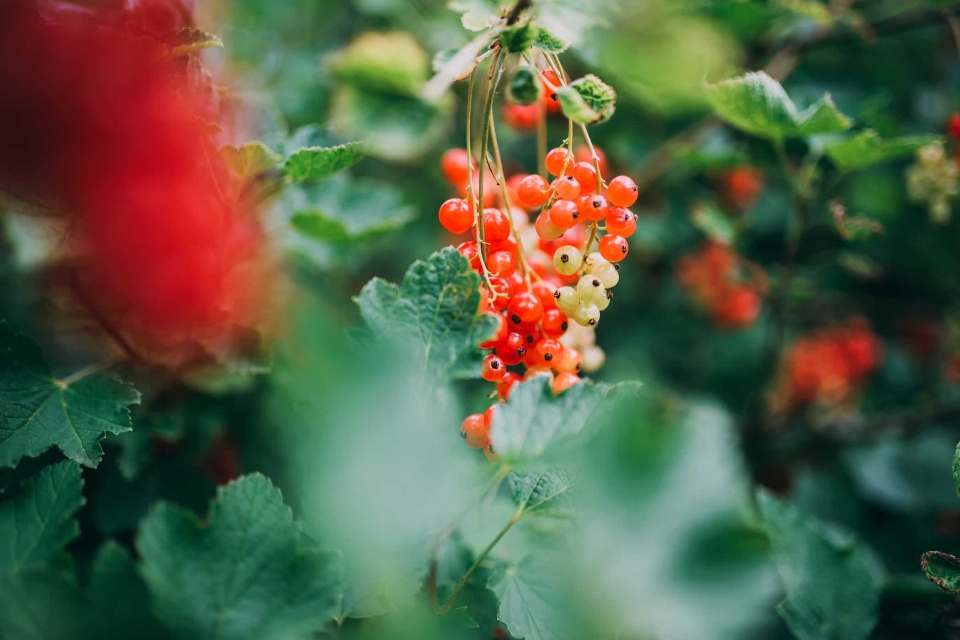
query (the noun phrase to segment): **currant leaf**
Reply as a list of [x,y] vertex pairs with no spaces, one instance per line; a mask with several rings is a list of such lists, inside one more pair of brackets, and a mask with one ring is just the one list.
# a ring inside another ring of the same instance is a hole
[[570,494],[576,485],[577,473],[571,467],[546,467],[513,471],[506,477],[513,501],[524,514],[535,514],[551,517],[568,517],[574,514],[573,502]]
[[400,287],[377,279],[367,284],[356,299],[362,315],[374,335],[394,337],[409,345],[414,355],[415,370],[421,375],[429,377],[439,376],[478,377],[480,352],[476,345],[490,338],[496,329],[495,319],[478,314],[480,277],[471,268],[468,261],[454,247],[447,247],[426,260],[414,263],[405,275]]
[[924,552],[921,558],[921,567],[928,579],[944,591],[950,593],[960,593],[960,559],[952,555],[937,551]]
[[507,403],[499,407],[494,414],[490,435],[491,442],[501,459],[510,464],[516,464],[538,458],[551,449],[566,445],[577,439],[587,428],[592,417],[614,388],[613,386],[585,381],[572,387],[559,395],[554,395],[548,375],[535,377],[514,387]]
[[140,403],[140,395],[133,387],[109,375],[97,374],[69,384],[53,378],[37,346],[26,337],[13,331],[8,325],[0,323],[0,467],[13,467],[22,457],[35,457],[55,445],[68,457],[90,467],[96,467],[104,454],[99,443],[107,434],[117,434],[132,430],[129,407]]
[[814,135],[843,132],[851,126],[850,120],[839,111],[828,94],[801,113],[787,94],[782,85],[764,72],[750,72],[744,76],[706,85],[704,90],[708,101],[717,115],[733,126],[751,134],[776,140],[791,137],[806,137]]
[[562,53],[570,47],[568,43],[552,34],[549,30],[541,27],[536,35],[535,46],[543,51],[550,53]]
[[824,152],[841,170],[848,171],[858,170],[913,155],[918,149],[943,139],[937,136],[914,136],[886,139],[881,138],[875,130],[868,129],[846,139],[827,143],[824,147]]
[[24,481],[18,493],[0,502],[0,540],[6,541],[0,548],[0,572],[12,572],[26,566],[42,563],[52,558],[79,534],[79,527],[72,517],[84,502],[81,493],[82,484],[80,466],[75,461],[65,461],[47,467]]
[[363,142],[351,142],[339,146],[323,148],[319,147],[304,148],[294,152],[287,158],[281,166],[281,170],[295,183],[316,181],[354,165],[365,157],[369,152],[369,147]]
[[589,74],[559,89],[557,95],[565,116],[577,122],[583,124],[594,124],[609,119],[615,111],[616,91],[593,74]]
[[563,640],[576,637],[588,637],[578,632],[576,621],[571,613],[576,609],[561,585],[567,581],[558,579],[558,567],[565,566],[568,561],[557,553],[544,550],[526,557],[514,566],[500,566],[490,580],[490,587],[500,599],[499,619],[505,624],[512,635],[527,640]]
[[401,202],[401,194],[391,184],[371,179],[353,179],[343,174],[314,185],[305,185],[289,189],[285,195],[285,206],[292,212],[291,223],[294,229],[309,238],[340,244],[362,242],[380,234],[401,228],[414,218],[415,210]]
[[773,560],[780,574],[787,597],[778,607],[779,612],[795,636],[801,640],[827,640],[838,638],[861,640],[868,637],[877,622],[881,584],[881,570],[871,552],[856,535],[825,526],[793,506],[781,502],[765,491],[758,492],[758,502],[771,543]]
[[173,505],[161,503],[142,522],[136,545],[143,559],[141,570],[162,620],[175,635],[194,638],[236,639],[254,637],[309,638],[336,614],[342,579],[337,554],[317,550],[295,522],[278,489],[264,476],[257,474],[242,477],[219,491],[204,525],[191,513]]
[[283,158],[280,154],[274,152],[262,142],[254,141],[240,146],[226,145],[219,150],[228,166],[236,176],[243,180],[255,178],[260,174],[275,167]]

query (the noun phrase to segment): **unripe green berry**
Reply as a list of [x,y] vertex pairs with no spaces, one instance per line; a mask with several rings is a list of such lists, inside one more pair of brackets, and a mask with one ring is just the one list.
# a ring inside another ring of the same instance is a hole
[[577,248],[570,246],[564,246],[557,249],[554,255],[553,260],[554,267],[559,274],[566,275],[572,275],[578,272],[582,266],[583,258],[582,254]]
[[594,270],[606,264],[611,264],[598,252],[593,252],[586,256],[584,260],[584,264],[588,273],[593,273]]
[[610,291],[606,291],[605,295],[602,300],[595,302],[600,310],[601,311],[606,310],[609,306],[613,296],[613,293]]
[[575,289],[568,286],[564,286],[558,288],[554,295],[558,308],[568,316],[570,316],[577,310],[580,305],[580,299]]
[[601,280],[596,275],[588,274],[582,277],[577,284],[576,291],[581,303],[586,304],[590,303],[597,304],[606,298],[606,290]]
[[583,326],[594,326],[598,323],[600,316],[600,310],[596,304],[590,303],[582,303],[576,310],[572,318],[579,324]]
[[612,288],[618,284],[619,280],[619,270],[612,264],[607,262],[594,267],[593,269],[588,272],[600,279],[606,289]]

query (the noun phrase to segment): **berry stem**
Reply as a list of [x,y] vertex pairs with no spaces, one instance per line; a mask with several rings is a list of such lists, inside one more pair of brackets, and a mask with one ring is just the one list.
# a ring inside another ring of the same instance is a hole
[[498,181],[510,225],[511,234],[517,243],[518,265],[522,272],[528,291],[531,290],[530,276],[523,247],[522,240],[515,227],[512,210],[506,187],[506,183],[495,125],[492,114],[490,114],[490,138],[494,154],[495,168],[496,172],[495,177]]
[[483,209],[483,196],[484,182],[483,178],[487,169],[488,161],[488,149],[495,91],[500,79],[504,58],[503,51],[499,50],[496,54],[490,68],[484,106],[481,143],[480,162],[482,169],[478,182],[478,194],[477,198],[480,214],[475,220],[477,227],[477,235],[479,247],[479,254],[483,260],[487,255],[487,248],[485,238],[485,232],[482,215]]
[[483,225],[478,223],[482,209],[482,203],[478,200],[482,195],[482,173],[478,181],[478,186],[481,192],[479,196],[473,192],[473,179],[474,171],[472,151],[472,106],[476,75],[476,67],[469,76],[468,92],[466,108],[466,146],[468,169],[468,177],[466,187],[468,199],[473,209],[474,219],[474,226],[478,228],[479,245],[477,254],[481,267],[481,275],[487,289],[488,296],[493,295],[493,288],[490,278],[490,274],[485,262],[485,246],[482,241]]
[[477,557],[475,561],[460,580],[455,589],[442,609],[442,614],[448,614],[457,597],[465,587],[470,578],[477,569],[496,545],[506,534],[524,515],[524,508],[521,507],[487,546]]

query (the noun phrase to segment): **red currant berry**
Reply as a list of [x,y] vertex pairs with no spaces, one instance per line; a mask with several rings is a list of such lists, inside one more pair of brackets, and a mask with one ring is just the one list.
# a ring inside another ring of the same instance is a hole
[[508,306],[508,318],[516,324],[526,323],[529,324],[537,323],[542,319],[544,312],[543,306],[539,299],[532,293],[528,292],[524,292],[515,295]]
[[579,351],[570,347],[565,347],[558,362],[555,367],[560,372],[578,373],[582,367],[582,357]]
[[581,195],[576,201],[579,213],[585,220],[594,221],[600,221],[605,219],[609,211],[609,206],[607,200],[604,196],[598,194],[590,195]]
[[580,378],[574,373],[563,372],[556,376],[553,382],[553,392],[558,395],[580,382]]
[[572,175],[568,175],[561,178],[557,178],[553,184],[556,193],[559,198],[567,200],[573,200],[580,195],[581,189],[579,182]]
[[557,239],[564,235],[564,230],[552,223],[547,211],[543,211],[538,216],[535,223],[535,229],[539,237],[544,240],[548,241]]
[[480,285],[479,290],[480,296],[480,300],[478,310],[478,315],[483,313],[487,311],[489,307],[489,303],[490,295],[486,288],[482,285]]
[[458,245],[457,249],[468,261],[473,269],[480,272],[481,266],[479,256],[479,251],[477,243],[472,241],[468,241]]
[[491,426],[492,427],[494,415],[499,405],[497,404],[492,404],[484,413],[484,419],[487,426],[488,432]]
[[481,376],[486,381],[495,382],[501,380],[506,372],[506,366],[502,360],[494,354],[490,354],[485,357],[482,365]]
[[[575,162],[585,162],[594,167],[593,157],[588,146],[579,146],[575,151],[574,156]],[[601,175],[609,175],[609,168],[605,152],[599,146],[593,145],[598,159]]]
[[506,320],[502,314],[491,311],[485,313],[496,320],[496,328],[492,337],[478,346],[482,349],[494,349],[499,342],[506,336],[508,330]]
[[490,248],[491,252],[496,251],[507,251],[513,255],[517,255],[517,249],[518,245],[516,239],[510,234],[506,239],[500,242],[490,244]]
[[541,324],[542,330],[545,336],[554,339],[561,337],[569,328],[567,316],[563,312],[555,308],[545,312]]
[[628,243],[624,237],[614,234],[608,234],[601,239],[599,245],[599,249],[601,256],[609,262],[618,262],[624,258],[628,252]]
[[573,168],[571,173],[580,185],[582,192],[594,191],[597,187],[597,177],[595,169],[592,163],[582,162],[578,162]]
[[491,277],[490,282],[493,289],[492,298],[492,303],[495,309],[500,310],[505,310],[513,293],[514,288],[509,279],[500,277]]
[[521,363],[527,351],[527,345],[523,336],[519,333],[510,331],[498,344],[495,349],[496,353],[506,365],[511,366]]
[[486,263],[491,274],[501,277],[508,277],[515,273],[517,268],[517,260],[515,256],[507,251],[497,251],[488,255]]
[[489,433],[489,426],[487,425],[483,414],[472,414],[463,421],[461,428],[461,435],[466,441],[468,446],[475,449],[480,449],[486,447]]
[[560,229],[565,230],[572,228],[577,222],[579,216],[576,205],[572,200],[557,200],[547,212],[551,224]]
[[447,200],[440,208],[439,213],[439,220],[441,225],[450,232],[456,234],[466,233],[473,225],[473,214],[469,205],[465,200],[455,198]]
[[620,236],[624,238],[628,238],[634,234],[637,224],[637,218],[634,213],[623,207],[616,206],[610,208],[606,218],[606,228],[608,232]]
[[956,112],[951,115],[949,120],[947,129],[949,136],[955,139],[960,139],[960,112]]
[[517,190],[517,195],[521,202],[530,207],[538,207],[542,205],[549,199],[551,190],[549,183],[542,177],[536,174],[532,174],[523,179],[518,185]]
[[512,372],[507,372],[504,377],[497,385],[497,393],[502,400],[507,401],[514,385],[522,380],[521,376],[519,374]]
[[554,296],[558,286],[546,280],[540,280],[533,283],[531,287],[531,292],[540,300],[545,312],[551,309],[556,309],[556,301]]
[[487,459],[494,462],[498,461],[499,457],[493,445],[488,443],[484,450],[484,454]]
[[459,148],[454,148],[446,151],[442,156],[440,162],[441,170],[447,182],[454,186],[460,186],[466,184],[469,172],[468,165],[468,156],[466,150]]
[[613,205],[621,207],[630,207],[635,203],[638,197],[638,188],[634,181],[628,177],[622,175],[613,179],[608,185],[607,195],[609,200]]
[[502,108],[502,117],[505,123],[514,130],[520,131],[529,130],[535,128],[541,116],[540,107],[536,103],[529,105],[522,105],[506,102]]
[[505,213],[498,209],[492,208],[486,208],[483,213],[483,218],[484,240],[492,246],[505,241],[511,236],[511,228],[509,219]]
[[533,356],[534,366],[540,366],[551,367],[555,366],[559,363],[564,347],[556,340],[549,337],[538,342],[534,347],[532,352]]
[[546,156],[545,162],[548,172],[552,175],[559,176],[564,172],[564,168],[570,158],[569,151],[563,147],[558,147],[550,151]]

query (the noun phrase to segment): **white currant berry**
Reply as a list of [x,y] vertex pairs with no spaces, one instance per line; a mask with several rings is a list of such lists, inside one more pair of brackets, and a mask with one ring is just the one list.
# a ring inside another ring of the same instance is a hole
[[591,373],[601,368],[605,361],[605,353],[600,347],[594,346],[590,346],[582,351],[582,367],[584,372]]
[[596,266],[588,272],[600,279],[606,289],[610,289],[617,285],[619,281],[619,270],[612,264],[608,262]]
[[596,302],[596,303],[601,312],[608,308],[613,297],[613,293],[607,290],[602,300]]
[[581,303],[576,310],[572,318],[579,324],[583,326],[594,326],[599,322],[600,314],[600,310],[596,304],[592,303]]
[[564,246],[557,249],[554,255],[553,260],[554,267],[559,274],[566,275],[572,275],[578,272],[582,266],[583,258],[582,254],[577,248],[570,246]]
[[581,277],[577,284],[576,291],[581,303],[585,304],[590,303],[597,304],[606,299],[606,290],[601,280],[596,275],[588,274]]
[[558,288],[554,295],[558,308],[570,317],[580,305],[580,299],[575,289],[568,286],[564,286]]
[[587,273],[592,273],[594,270],[602,265],[610,263],[598,252],[594,252],[584,257],[584,262]]

